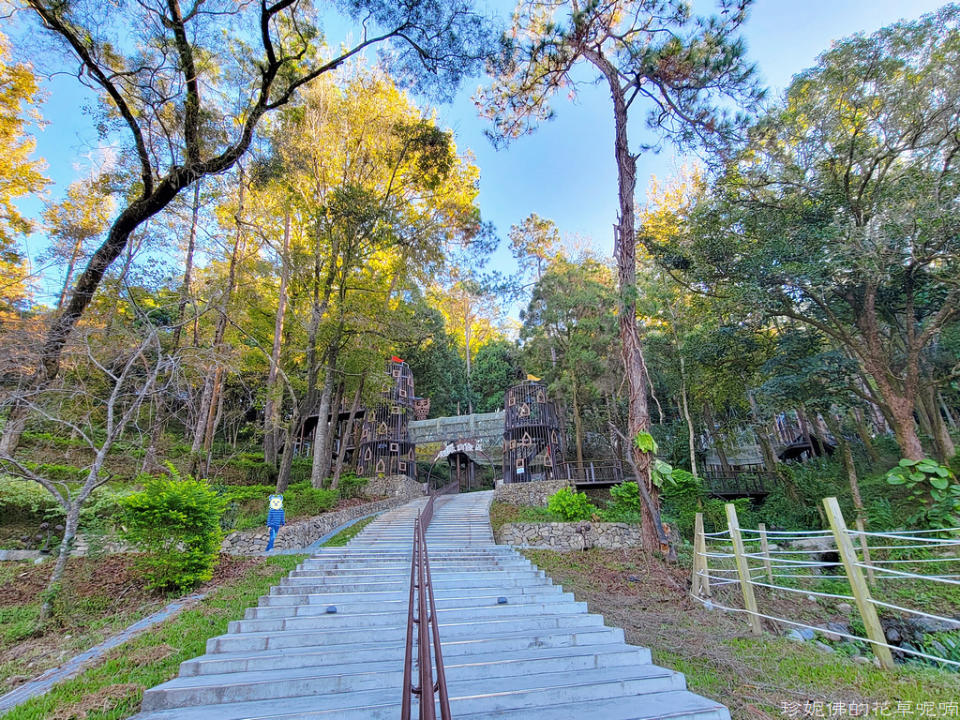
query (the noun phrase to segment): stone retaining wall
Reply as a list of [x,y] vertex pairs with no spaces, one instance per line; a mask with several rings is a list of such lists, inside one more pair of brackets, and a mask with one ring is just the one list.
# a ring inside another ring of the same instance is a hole
[[498,481],[494,495],[494,501],[515,505],[537,506],[546,507],[549,497],[561,489],[569,486],[569,481],[565,479],[557,480],[517,483],[505,483]]
[[582,550],[591,548],[616,549],[642,547],[641,528],[639,524],[616,523],[600,523],[585,521],[579,522],[507,523],[500,527],[495,538],[497,543],[525,547],[558,550]]
[[[356,506],[333,512],[327,513],[304,520],[288,523],[279,532],[274,545],[276,550],[305,548],[330,531],[356,518],[383,511],[405,504],[421,493],[414,495],[399,495],[375,502]],[[222,552],[237,555],[245,555],[258,554],[265,549],[269,535],[269,530],[265,527],[252,530],[235,532],[227,535],[223,542]]]
[[[382,496],[387,495],[385,499],[356,506],[289,523],[280,530],[274,546],[278,549],[299,549],[309,545],[330,531],[354,519],[400,506],[424,494],[425,484],[415,482],[404,476],[371,479],[363,489],[365,495]],[[222,552],[238,555],[258,554],[265,549],[269,533],[266,527],[230,533],[224,538],[221,548]],[[104,538],[98,544],[98,551],[106,553],[134,552],[133,548],[109,538]],[[81,534],[77,534],[73,556],[82,557],[90,554],[90,542]]]
[[426,493],[426,484],[417,482],[405,476],[396,475],[386,477],[370,478],[363,488],[363,494],[367,496],[382,497],[404,497],[408,500]]

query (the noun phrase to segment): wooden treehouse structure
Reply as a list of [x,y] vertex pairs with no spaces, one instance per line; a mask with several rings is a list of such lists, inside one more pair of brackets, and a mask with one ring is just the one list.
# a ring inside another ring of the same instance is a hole
[[564,462],[564,434],[555,404],[549,400],[545,386],[537,381],[527,380],[510,388],[506,393],[503,438],[503,477],[505,483],[512,483],[554,479],[560,477],[561,466]]
[[411,439],[409,426],[414,414],[414,378],[409,366],[397,358],[392,358],[386,366],[390,381],[386,389],[382,391],[379,401],[374,408],[365,414],[357,450],[357,473],[362,476],[377,476],[404,475],[416,480],[417,469],[414,443]]

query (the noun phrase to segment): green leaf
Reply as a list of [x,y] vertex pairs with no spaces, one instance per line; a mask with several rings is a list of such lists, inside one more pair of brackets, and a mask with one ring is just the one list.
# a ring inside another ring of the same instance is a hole
[[900,467],[911,467],[917,465],[920,461],[903,458],[898,463]]
[[939,490],[944,490],[949,487],[950,483],[945,477],[934,476],[929,479],[931,485]]
[[658,450],[657,442],[650,433],[645,431],[640,431],[634,439],[634,446],[642,452],[655,454]]
[[902,485],[906,483],[906,479],[901,474],[890,472],[886,477],[888,484],[895,485]]

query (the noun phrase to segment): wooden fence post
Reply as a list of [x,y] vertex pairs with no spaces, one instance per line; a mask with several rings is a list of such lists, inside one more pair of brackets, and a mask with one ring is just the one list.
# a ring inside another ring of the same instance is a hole
[[706,554],[706,547],[702,513],[696,513],[695,520],[694,554],[693,565],[692,591],[694,595],[711,597],[711,593],[708,564]]
[[744,600],[744,605],[749,614],[751,629],[754,634],[762,634],[762,628],[759,616],[756,614],[758,611],[750,575],[750,568],[747,560],[741,535],[735,505],[728,502],[725,506],[729,530],[734,549],[739,577]]
[[865,529],[862,518],[860,516],[855,520],[857,529],[860,534],[859,536],[864,565],[866,565],[867,579],[871,586],[875,586],[875,576],[870,557],[870,553],[866,536],[864,535]]
[[758,526],[759,531],[761,548],[762,552],[764,565],[768,581],[769,584],[773,585],[773,578],[766,528],[765,523],[759,523]]
[[872,602],[870,591],[863,574],[857,563],[857,556],[836,497],[824,498],[823,502],[847,576],[869,639],[872,643],[873,650],[882,667],[889,670],[894,668],[894,662],[889,648],[886,644],[886,638],[875,607]]

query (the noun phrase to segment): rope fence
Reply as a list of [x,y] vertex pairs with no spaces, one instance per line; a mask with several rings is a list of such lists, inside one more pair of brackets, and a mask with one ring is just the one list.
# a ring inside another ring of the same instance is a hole
[[[762,523],[756,529],[740,528],[735,505],[726,504],[727,530],[705,533],[702,514],[696,514],[691,596],[707,607],[746,615],[754,634],[762,633],[762,620],[824,634],[828,639],[837,637],[870,646],[881,668],[894,668],[894,654],[925,659],[960,671],[960,661],[928,652],[931,648],[922,644],[920,649],[908,644],[896,645],[889,643],[878,613],[878,608],[932,621],[949,630],[960,630],[960,620],[889,601],[901,599],[909,586],[902,583],[930,583],[941,588],[960,585],[960,564],[960,528],[887,532],[867,532],[858,518],[855,529],[848,528],[835,497],[823,501],[831,529],[816,531],[767,530]],[[797,595],[847,602],[857,608],[866,636],[822,627],[760,610],[754,588],[762,588],[768,598]],[[740,587],[743,603],[739,608],[724,594],[722,603],[713,589],[731,589],[735,585]],[[952,604],[960,608],[960,590]],[[932,646],[946,652],[943,645],[933,641]],[[923,597],[923,593],[915,592],[908,597]],[[892,586],[887,581],[900,581]]]

